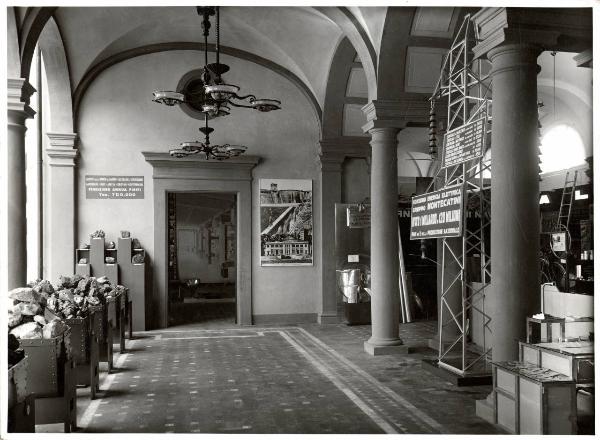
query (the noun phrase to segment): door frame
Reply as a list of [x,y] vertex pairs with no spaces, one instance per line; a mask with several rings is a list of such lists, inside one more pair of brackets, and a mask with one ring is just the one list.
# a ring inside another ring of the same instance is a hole
[[156,305],[152,318],[152,328],[166,328],[168,324],[168,280],[167,193],[172,192],[223,192],[236,194],[236,266],[236,317],[238,325],[252,325],[252,266],[252,171],[261,159],[256,156],[242,156],[224,161],[207,160],[203,157],[172,158],[168,153],[142,152],[145,159],[153,168],[154,254],[153,289],[150,304]]

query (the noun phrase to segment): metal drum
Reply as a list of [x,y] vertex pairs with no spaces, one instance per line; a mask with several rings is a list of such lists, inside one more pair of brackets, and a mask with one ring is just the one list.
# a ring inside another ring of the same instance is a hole
[[361,269],[346,269],[344,270],[337,270],[337,283],[345,298],[347,303],[357,303],[359,299],[359,292],[361,288]]

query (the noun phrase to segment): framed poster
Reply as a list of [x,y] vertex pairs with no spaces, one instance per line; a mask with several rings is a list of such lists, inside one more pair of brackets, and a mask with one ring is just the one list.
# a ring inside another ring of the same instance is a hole
[[260,256],[261,266],[304,266],[313,264],[313,250],[312,179],[260,179],[259,183],[260,193],[260,226],[261,234],[260,238],[261,248]]

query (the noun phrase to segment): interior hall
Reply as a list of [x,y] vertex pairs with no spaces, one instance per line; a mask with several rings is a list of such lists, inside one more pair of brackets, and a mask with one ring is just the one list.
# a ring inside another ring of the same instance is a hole
[[8,323],[2,337],[0,429],[2,439],[49,433],[78,437],[90,434],[222,434],[595,435],[594,276],[594,210],[593,23],[599,7],[593,0],[484,5],[428,5],[413,0],[397,5],[308,6],[160,4],[1,6],[6,64],[6,126],[0,146],[0,260],[0,317]]

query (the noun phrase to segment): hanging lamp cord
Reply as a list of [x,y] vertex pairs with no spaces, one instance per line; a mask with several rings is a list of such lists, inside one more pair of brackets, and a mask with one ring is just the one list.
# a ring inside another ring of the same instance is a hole
[[216,5],[216,62],[217,66],[219,65],[220,53],[220,12],[219,14],[220,7]]
[[551,54],[553,58],[553,116],[555,120],[556,118],[556,55],[557,51],[552,51]]

